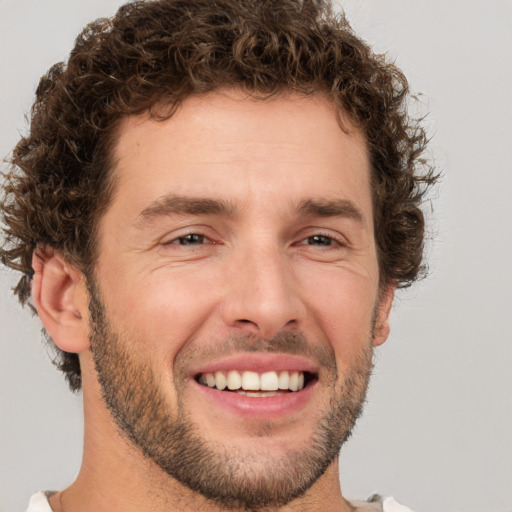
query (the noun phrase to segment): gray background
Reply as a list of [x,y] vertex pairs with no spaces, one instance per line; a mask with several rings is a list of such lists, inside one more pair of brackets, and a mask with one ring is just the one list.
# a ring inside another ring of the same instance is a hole
[[[512,228],[512,168],[510,155],[512,143],[512,2],[508,0],[401,0],[351,0],[342,3],[355,29],[371,42],[379,53],[387,51],[408,74],[413,90],[424,93],[423,102],[429,108],[434,155],[446,174],[441,191],[432,198],[436,218],[429,250],[431,277],[408,292],[399,294],[392,315],[392,335],[378,353],[378,361],[365,412],[350,443],[342,450],[341,475],[345,496],[361,499],[376,491],[392,495],[419,512],[512,512]],[[9,512],[24,510],[32,491],[59,488],[69,484],[78,470],[81,453],[82,422],[80,398],[69,393],[63,380],[50,363],[40,337],[40,325],[11,298],[9,291],[15,281],[13,274],[0,269],[0,511]],[[25,127],[24,116],[31,104],[38,78],[52,63],[65,58],[80,27],[95,17],[113,15],[119,0],[0,0],[0,157],[6,156]]]

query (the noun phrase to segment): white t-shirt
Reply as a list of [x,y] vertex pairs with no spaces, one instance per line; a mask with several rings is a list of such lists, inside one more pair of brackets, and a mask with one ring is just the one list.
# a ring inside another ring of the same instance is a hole
[[[382,498],[374,495],[368,502],[351,502],[356,508],[362,512],[413,512],[410,508],[401,505],[392,497]],[[48,496],[52,494],[48,492],[40,492],[32,496],[30,500],[27,512],[53,512],[48,501]]]
[[30,500],[28,507],[27,512],[53,512],[49,504],[47,497],[47,493],[44,492],[39,492],[33,495]]

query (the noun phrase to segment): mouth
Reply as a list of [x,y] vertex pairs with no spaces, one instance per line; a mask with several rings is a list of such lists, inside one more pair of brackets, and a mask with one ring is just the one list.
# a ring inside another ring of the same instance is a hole
[[237,354],[212,361],[192,369],[189,374],[190,381],[195,385],[191,389],[198,391],[196,404],[204,411],[214,411],[217,418],[219,409],[225,411],[230,419],[253,419],[269,421],[274,420],[278,421],[291,418],[308,407],[314,407],[316,394],[319,388],[321,366],[310,359],[301,356],[286,354],[275,354],[251,352]]
[[203,386],[220,391],[235,393],[239,395],[256,398],[267,397],[274,397],[294,393],[298,393],[315,382],[318,378],[316,374],[308,371],[288,370],[272,370],[260,372],[231,369],[232,370],[200,373],[194,377],[197,383]]

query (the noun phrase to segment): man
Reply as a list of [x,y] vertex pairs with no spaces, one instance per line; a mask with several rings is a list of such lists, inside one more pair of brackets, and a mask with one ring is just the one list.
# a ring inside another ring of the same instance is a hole
[[40,81],[29,134],[15,147],[3,205],[6,239],[1,259],[23,273],[16,291],[23,304],[30,299],[60,355],[58,363],[73,390],[83,389],[85,426],[83,465],[75,482],[64,491],[35,495],[30,511],[193,510],[404,510],[394,502],[375,497],[368,503],[350,503],[341,495],[337,456],[360,413],[372,367],[372,350],[388,338],[388,317],[395,289],[411,284],[422,271],[423,217],[419,208],[425,190],[436,178],[420,158],[426,142],[424,132],[406,114],[407,83],[400,71],[377,56],[322,2],[205,0],[189,2],[162,0],[128,4],[112,19],[93,22],[78,39],[67,65],[58,64]]

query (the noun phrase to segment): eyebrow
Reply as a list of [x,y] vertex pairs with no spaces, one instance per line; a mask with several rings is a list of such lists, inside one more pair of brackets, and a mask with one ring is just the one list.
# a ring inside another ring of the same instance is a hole
[[362,225],[366,225],[366,219],[362,212],[352,201],[345,199],[324,200],[322,199],[309,199],[300,203],[298,209],[299,213],[307,216],[320,217],[344,217],[352,219]]
[[166,195],[155,200],[139,214],[139,220],[138,224],[143,225],[158,217],[167,216],[173,214],[179,214],[198,215],[202,214],[211,215],[217,215],[229,217],[233,217],[236,213],[233,205],[229,201],[207,198],[200,198],[175,195]]
[[[174,214],[193,215],[213,215],[229,217],[236,217],[237,210],[231,202],[219,199],[196,197],[191,197],[169,194],[155,200],[139,214],[137,225],[142,227],[156,218]],[[345,199],[326,200],[322,199],[308,199],[298,203],[297,212],[301,215],[312,217],[343,217],[353,219],[362,225],[366,225],[365,217],[361,211],[352,201]]]

